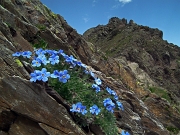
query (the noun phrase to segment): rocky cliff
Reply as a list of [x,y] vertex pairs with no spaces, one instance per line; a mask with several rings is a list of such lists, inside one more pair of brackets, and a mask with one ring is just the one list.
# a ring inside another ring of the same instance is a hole
[[[180,125],[180,114],[178,109],[179,89],[179,80],[178,76],[179,72],[178,68],[179,64],[179,48],[162,40],[162,32],[156,29],[151,29],[144,26],[139,26],[131,21],[128,25],[125,19],[121,20],[117,18],[112,18],[106,26],[98,26],[89,30],[82,36],[77,33],[76,30],[69,26],[62,16],[55,14],[38,0],[0,0],[0,81],[0,134],[5,135],[14,135],[18,134],[27,135],[76,135],[95,134],[97,135],[104,134],[98,126],[91,126],[87,128],[81,128],[73,118],[73,114],[69,110],[69,106],[64,99],[53,90],[48,91],[46,84],[42,83],[33,83],[29,81],[30,77],[29,75],[32,67],[23,61],[17,62],[11,55],[18,51],[34,50],[32,45],[42,44],[46,43],[48,49],[63,49],[67,54],[71,54],[78,59],[92,68],[91,69],[103,82],[116,91],[124,106],[124,111],[119,111],[115,113],[117,124],[119,130],[127,130],[130,134],[145,135],[159,135],[178,134]],[[164,93],[166,97],[160,93],[153,93],[154,89]]]

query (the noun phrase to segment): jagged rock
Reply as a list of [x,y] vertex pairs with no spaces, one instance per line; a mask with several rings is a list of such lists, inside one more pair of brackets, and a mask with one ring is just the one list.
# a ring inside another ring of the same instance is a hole
[[[7,121],[5,125],[9,125],[9,129],[6,128],[2,131],[8,131],[10,135],[11,134],[45,134],[44,130],[48,130],[49,134],[53,134],[53,132],[56,132],[64,134],[69,134],[70,132],[75,135],[78,134],[85,134],[76,125],[71,119],[71,118],[67,111],[63,106],[59,104],[53,99],[40,87],[32,83],[17,76],[9,77],[5,76],[7,77],[2,77],[0,80],[1,91],[0,92],[0,102],[6,105],[7,106],[1,106],[1,116],[7,109],[15,114],[15,116],[10,113],[4,113],[8,116],[9,122]],[[41,129],[39,125],[37,125],[41,123]],[[50,127],[55,127],[53,131],[53,128]],[[13,92],[13,96],[12,98],[12,94]],[[24,123],[28,123],[28,125],[26,124]]]
[[131,21],[130,19],[129,24],[131,27],[134,23],[134,21],[132,20]]
[[28,119],[28,118],[22,116],[18,116],[14,122],[11,126],[9,130],[9,134],[12,135],[24,134],[29,135],[35,134],[40,135],[47,135],[47,133],[43,130],[41,128],[37,123],[33,121]]
[[1,120],[0,121],[0,128],[4,131],[8,131],[10,127],[10,125],[13,124],[11,123],[15,121],[16,117],[15,113],[7,109],[2,109],[7,107],[9,106],[5,106],[3,102],[1,100],[1,107],[2,107],[4,108],[0,108],[1,113],[0,116]]
[[126,26],[127,23],[127,19],[123,18],[122,21]]
[[138,80],[139,80],[138,85],[144,86],[144,87],[148,88],[150,86],[157,86],[157,84],[152,80],[148,74],[141,69],[140,69],[138,64],[134,62],[129,62],[128,65],[131,69],[132,71],[135,75]]

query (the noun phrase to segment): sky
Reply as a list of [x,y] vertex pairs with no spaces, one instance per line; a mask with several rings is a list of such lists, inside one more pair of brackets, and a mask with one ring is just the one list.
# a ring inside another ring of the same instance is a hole
[[180,46],[180,0],[39,0],[55,13],[61,15],[67,22],[70,26],[77,30],[78,34],[83,34],[86,30],[90,28],[95,27],[100,24],[101,25],[106,25],[111,17],[117,17],[121,19],[124,18],[128,21],[132,19],[136,24],[141,25],[147,26],[151,28],[157,28],[163,31],[163,39],[168,41],[170,43]]

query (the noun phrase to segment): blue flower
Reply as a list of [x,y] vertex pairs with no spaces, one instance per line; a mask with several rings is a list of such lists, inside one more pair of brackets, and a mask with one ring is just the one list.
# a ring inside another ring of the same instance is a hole
[[72,109],[69,110],[72,112],[76,112],[80,113],[84,115],[87,113],[86,106],[83,106],[81,102],[79,102],[77,103],[72,105]]
[[104,104],[104,105],[108,111],[112,112],[113,114],[113,110],[115,107],[115,105],[110,98],[106,98],[106,100],[105,98],[103,102]]
[[51,62],[49,60],[48,61],[45,55],[41,55],[40,59],[39,57],[38,57],[44,65],[48,65],[46,64]]
[[118,96],[116,94],[114,97],[115,100],[118,100]]
[[32,60],[32,66],[35,67],[40,67],[41,65],[41,60],[38,58],[34,58],[36,59]]
[[122,103],[118,101],[116,101],[116,103],[118,107],[119,110],[124,110]]
[[113,102],[114,105],[111,104],[106,106],[106,108],[109,112],[113,113],[115,111],[113,109],[115,108],[115,104]]
[[22,54],[22,52],[17,52],[13,54],[12,55],[12,56],[17,57],[21,56]]
[[58,78],[59,77],[59,73],[58,70],[54,70],[53,74],[51,74],[51,77],[54,78]]
[[30,75],[31,77],[30,81],[32,82],[36,82],[37,78],[37,76],[41,75],[40,74],[40,71],[39,70],[35,70],[33,74],[32,72]]
[[97,78],[94,73],[90,71],[90,75],[95,79]]
[[103,102],[105,107],[106,106],[109,104],[112,104],[113,103],[111,99],[110,98],[106,98],[106,100],[105,98]]
[[64,51],[60,49],[58,52],[60,54],[64,53],[62,52]]
[[60,54],[65,58],[63,59],[67,59],[69,56],[62,52]]
[[82,67],[86,64],[81,63],[83,62],[77,61],[76,60],[76,64],[80,67]]
[[83,106],[82,104],[81,109],[81,113],[84,115],[87,113],[86,106]]
[[79,61],[76,62],[77,65],[86,69],[87,66],[86,65]]
[[35,55],[36,53],[39,57],[39,55],[43,55],[46,54],[46,51],[41,48],[36,50],[35,51]]
[[126,131],[122,130],[121,135],[131,135]]
[[32,52],[30,51],[24,51],[23,53],[22,51],[22,56],[25,57],[30,58],[32,54]]
[[67,81],[70,77],[70,75],[69,75],[67,70],[63,70],[65,71],[60,71],[59,74],[59,81],[63,83],[66,83]]
[[65,61],[70,64],[74,67],[76,66],[77,59],[75,59],[71,54],[70,56],[66,56]]
[[65,61],[69,63],[70,63],[74,61],[74,58],[71,54],[69,57],[67,54],[65,58],[67,59]]
[[109,94],[115,96],[117,96],[117,93],[113,90],[111,90],[108,86],[106,89]]
[[97,85],[101,85],[102,83],[101,79],[97,78],[96,77],[95,81]]
[[111,92],[111,96],[112,95],[116,96],[117,94],[113,89]]
[[90,107],[90,113],[98,115],[100,112],[100,110],[97,105],[92,105],[94,106]]
[[58,70],[54,70],[53,74],[51,74],[51,77],[54,78],[59,78],[59,81],[63,83],[66,83],[69,78],[70,78],[70,75],[69,75],[67,70],[61,71],[59,72]]
[[17,52],[11,55],[17,57],[21,56],[25,57],[30,58],[32,54],[33,53],[29,51],[26,51],[22,52]]
[[67,59],[65,61],[69,63],[72,63],[74,61],[74,57],[71,55],[65,58]]
[[109,94],[111,94],[111,90],[112,91],[108,86],[106,89]]
[[50,76],[50,72],[46,72],[48,71],[44,68],[42,68],[41,72],[38,72],[38,74],[36,78],[38,78],[36,79],[40,81],[41,80],[44,82],[48,81],[48,77]]
[[[60,49],[58,52],[58,54],[59,54],[65,58],[63,59],[65,59],[69,56],[65,54],[63,50]],[[66,58],[66,56],[67,56],[67,57]]]
[[44,63],[42,64],[47,65],[47,63],[51,62],[48,60],[47,59],[45,55],[44,54],[40,54],[40,56],[39,54],[37,58],[34,58],[40,62],[38,63]]
[[58,52],[54,50],[47,50],[47,52],[50,56],[51,54],[51,57],[57,56]]
[[32,82],[36,82],[36,80],[40,80],[38,81],[42,80],[44,82],[46,82],[47,81],[49,76],[50,76],[50,72],[46,72],[48,71],[44,68],[40,71],[41,70],[36,70],[32,73],[30,75],[31,77],[30,81]]
[[96,93],[100,92],[100,88],[97,84],[93,84],[92,87],[94,89],[96,89]]
[[80,113],[81,111],[81,109],[82,103],[80,102],[77,103],[72,105],[72,109],[69,110],[72,112],[76,112]]
[[59,56],[57,55],[52,55],[49,59],[49,60],[52,65],[56,65],[54,64],[59,63]]

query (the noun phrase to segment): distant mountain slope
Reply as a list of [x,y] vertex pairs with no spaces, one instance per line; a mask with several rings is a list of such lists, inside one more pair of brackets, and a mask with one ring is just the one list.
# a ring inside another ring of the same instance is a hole
[[163,32],[157,29],[153,29],[146,26],[138,25],[131,20],[128,24],[126,19],[120,19],[115,17],[110,19],[108,25],[100,25],[94,28],[88,30],[82,35],[86,40],[92,43],[109,57],[116,58],[125,57],[128,61],[138,63],[139,67],[145,71],[159,86],[164,88],[168,90],[173,96],[175,102],[180,103],[180,49],[177,45],[170,44],[162,39]]
[[[111,62],[111,72],[109,69],[109,73],[116,71],[115,74],[110,74],[115,78],[119,78],[125,84],[133,90],[136,94],[140,96],[143,101],[152,111],[164,125],[169,130],[174,130],[175,135],[179,130],[180,121],[175,118],[180,119],[180,48],[177,46],[167,42],[162,39],[163,35],[163,32],[159,30],[136,24],[131,19],[128,24],[126,19],[120,19],[116,17],[112,17],[107,25],[99,25],[96,27],[88,29],[82,36],[89,42],[94,45],[96,51],[96,55],[102,54],[102,62],[97,63],[94,67],[100,63],[104,63],[104,61],[112,59]],[[160,98],[168,100],[169,105],[175,109],[170,111],[166,105],[159,100]],[[122,67],[124,67],[126,74],[122,73]],[[117,68],[119,64],[119,71]],[[149,90],[151,93],[150,95],[148,92]],[[172,114],[170,113],[176,112]],[[170,114],[170,116],[166,116]]]

